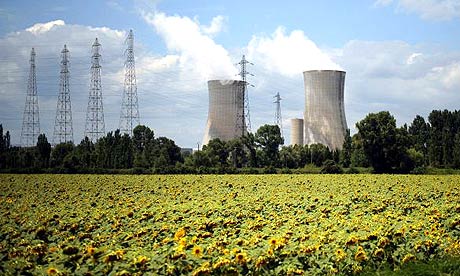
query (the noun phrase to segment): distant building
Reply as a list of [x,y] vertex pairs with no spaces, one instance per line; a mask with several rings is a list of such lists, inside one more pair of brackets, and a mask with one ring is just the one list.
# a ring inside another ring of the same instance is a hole
[[243,136],[246,132],[246,124],[244,120],[244,82],[237,80],[208,80],[209,100],[209,104],[208,119],[202,144],[205,145],[211,140],[217,138],[223,141],[228,141]]
[[191,148],[181,148],[180,150],[181,154],[187,156],[193,154],[193,149]]
[[344,108],[344,94],[345,72],[333,70],[313,70],[313,71],[304,71],[305,99],[304,128],[304,143],[309,145],[319,143],[327,146],[331,149],[340,149],[342,148],[347,126]]

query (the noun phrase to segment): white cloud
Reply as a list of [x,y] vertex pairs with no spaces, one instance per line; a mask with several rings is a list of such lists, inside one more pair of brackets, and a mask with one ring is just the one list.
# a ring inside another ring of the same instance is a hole
[[353,129],[356,122],[365,117],[367,113],[388,110],[397,118],[398,124],[411,123],[416,114],[426,117],[433,109],[458,109],[460,82],[460,53],[450,52],[421,45],[413,45],[398,41],[375,42],[369,41],[351,41],[343,47],[343,55],[334,58],[347,69],[345,100],[345,105],[349,127]]
[[44,33],[50,31],[53,27],[58,26],[64,26],[65,24],[66,23],[62,20],[54,20],[56,21],[52,21],[45,23],[38,23],[26,29],[26,31],[27,31],[36,35]]
[[[237,72],[228,52],[223,46],[216,43],[208,33],[212,30],[211,34],[221,27],[213,27],[213,22],[210,27],[205,27],[188,17],[174,16],[169,16],[160,12],[155,13],[144,13],[144,19],[155,28],[158,34],[164,41],[169,51],[179,56],[179,63],[182,68],[187,68],[189,73],[198,77],[205,81],[212,79],[230,78],[233,79]],[[213,20],[215,26],[219,24],[220,19]],[[209,28],[206,33],[204,29]]]
[[83,136],[89,84],[91,46],[97,36],[102,46],[101,52],[102,58],[102,79],[106,124],[106,130],[114,130],[118,125],[119,110],[123,80],[115,77],[123,67],[123,43],[127,32],[105,28],[94,28],[87,26],[65,24],[61,19],[50,22],[36,24],[26,29],[8,34],[0,39],[0,58],[3,62],[0,71],[0,87],[2,103],[2,109],[0,109],[0,121],[7,129],[11,130],[13,144],[19,143],[29,68],[29,60],[31,48],[34,47],[36,52],[36,64],[37,86],[39,101],[41,132],[45,133],[50,141],[52,141],[56,106],[57,94],[59,90],[60,52],[65,43],[70,51],[70,88],[75,142],[79,143]]
[[421,53],[414,53],[412,54],[408,57],[408,58],[406,62],[409,65],[414,64],[417,60],[418,59],[423,56],[422,55]]
[[213,18],[210,25],[208,26],[201,26],[201,30],[202,30],[204,34],[211,35],[215,35],[221,32],[225,24],[225,22],[226,18],[220,15]]
[[276,72],[286,76],[291,77],[302,74],[303,71],[310,70],[321,70],[328,69],[339,70],[342,68],[332,61],[328,55],[324,52],[300,30],[294,30],[288,35],[283,27],[278,27],[271,36],[259,35],[253,36],[247,47],[248,54],[248,58],[258,65],[271,72]]
[[[340,64],[347,72],[345,98],[345,104],[348,126],[353,129],[356,122],[372,111],[389,110],[398,120],[398,124],[410,123],[417,113],[426,117],[432,109],[456,109],[460,100],[460,53],[397,41],[351,41],[338,49],[321,49],[301,31],[287,32],[280,26],[270,35],[254,35],[246,46],[248,59],[255,64],[247,69],[255,75],[248,80],[256,85],[249,90],[252,128],[254,132],[262,124],[273,123],[274,111],[273,96],[280,91],[286,143],[289,142],[289,118],[303,116],[304,96],[302,72],[309,69],[338,69]],[[123,55],[126,32],[103,27],[94,27],[64,24],[36,34],[26,30],[9,34],[0,39],[0,58],[3,62],[0,68],[0,95],[2,102],[0,113],[0,123],[12,132],[13,143],[19,142],[27,80],[30,47],[35,47],[37,54],[37,76],[42,130],[52,139],[59,75],[59,53],[64,43],[69,47],[71,56],[71,91],[75,142],[79,142],[83,135],[87,102],[91,44],[97,36],[102,44],[102,79],[106,125],[106,131],[117,129],[123,86]],[[233,64],[241,57],[241,51],[231,53],[213,40],[211,33],[218,34],[217,27],[210,33],[203,30],[214,23],[205,26],[187,17],[169,16],[162,13],[144,14],[144,19],[151,24],[164,42],[168,50],[166,54],[151,53],[135,39],[136,65],[141,122],[155,130],[155,136],[168,136],[182,146],[194,147],[197,141],[201,141],[206,122],[208,97],[206,81],[213,77],[235,78],[237,71]],[[42,23],[49,26],[54,24]]]
[[415,13],[423,19],[428,20],[450,20],[454,18],[460,18],[460,1],[456,0],[392,0],[378,0],[374,2],[374,6],[387,6],[395,2],[397,3],[397,10],[406,12],[411,13]]

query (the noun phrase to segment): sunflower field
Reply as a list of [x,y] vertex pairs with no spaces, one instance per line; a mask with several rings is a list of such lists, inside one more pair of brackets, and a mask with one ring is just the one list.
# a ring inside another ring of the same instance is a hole
[[153,275],[336,275],[347,275],[379,270],[384,267],[397,270],[412,262],[422,262],[460,255],[460,176],[356,175],[152,175],[14,175],[2,174],[0,180],[0,274],[5,275]]

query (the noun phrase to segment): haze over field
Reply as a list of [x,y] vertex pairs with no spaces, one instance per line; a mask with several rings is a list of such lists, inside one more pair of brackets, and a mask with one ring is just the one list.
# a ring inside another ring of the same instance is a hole
[[275,108],[273,97],[278,91],[281,95],[284,131],[286,143],[290,140],[289,118],[302,117],[304,98],[302,71],[313,69],[341,69],[346,71],[345,108],[348,125],[354,133],[354,124],[370,112],[388,110],[397,118],[398,124],[409,123],[418,114],[426,117],[432,109],[459,109],[460,94],[460,4],[454,0],[412,0],[326,1],[295,1],[275,3],[258,1],[123,1],[110,0],[97,2],[85,1],[66,3],[58,1],[41,1],[32,7],[29,1],[1,2],[0,7],[0,123],[11,132],[13,144],[19,144],[27,83],[30,49],[34,46],[37,53],[37,81],[39,98],[41,129],[48,137],[52,138],[59,81],[59,53],[65,43],[70,51],[71,92],[75,143],[79,143],[83,136],[89,84],[91,45],[97,36],[102,46],[102,78],[106,131],[118,128],[123,88],[124,41],[130,28],[134,30],[139,103],[141,122],[154,130],[156,136],[167,136],[183,147],[194,147],[202,139],[206,123],[208,99],[206,80],[220,78],[237,78],[238,69],[235,65],[244,53],[253,64],[247,69],[255,75],[248,80],[255,86],[249,90],[252,130],[266,123],[273,123]]

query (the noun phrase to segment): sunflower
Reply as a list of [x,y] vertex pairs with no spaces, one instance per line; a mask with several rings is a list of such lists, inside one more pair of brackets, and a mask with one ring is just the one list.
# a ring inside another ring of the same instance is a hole
[[355,255],[355,260],[359,262],[361,262],[367,260],[367,256],[365,251],[364,250],[361,246],[359,246],[357,251]]
[[379,247],[383,248],[387,246],[390,242],[390,240],[386,237],[382,237],[384,238],[379,239],[378,244],[377,243],[378,247]]
[[247,254],[240,252],[242,253],[238,253],[235,255],[235,259],[237,263],[241,264],[245,264],[247,262],[246,255]]
[[220,259],[213,265],[213,269],[219,269],[221,267],[229,265],[231,262],[230,260],[226,259]]
[[88,246],[86,252],[87,250],[87,254],[90,256],[93,256],[95,252],[96,251],[94,247],[90,246]]
[[279,243],[278,242],[276,238],[271,238],[269,241],[269,245],[274,247],[275,246]]
[[345,260],[346,254],[343,250],[339,248],[340,249],[337,249],[335,253],[336,253],[336,260],[339,262],[343,260],[344,258]]
[[57,268],[51,267],[47,269],[47,275],[57,275],[59,272]]
[[346,244],[347,246],[356,244],[359,240],[357,237],[353,236],[352,236],[347,240]]
[[416,257],[415,256],[411,254],[407,254],[407,256],[406,254],[402,260],[402,263],[408,263],[408,262],[416,260]]
[[185,236],[186,232],[184,228],[180,228],[175,234],[174,237],[176,241],[178,241]]
[[375,250],[373,254],[375,256],[373,257],[382,258],[384,255],[384,250],[381,248],[379,248]]
[[265,266],[268,262],[267,258],[264,256],[259,256],[256,261],[255,264],[256,268],[260,269],[261,267]]
[[201,257],[203,253],[203,249],[199,246],[197,246],[197,245],[193,247],[192,251],[193,255],[195,255],[197,257]]

